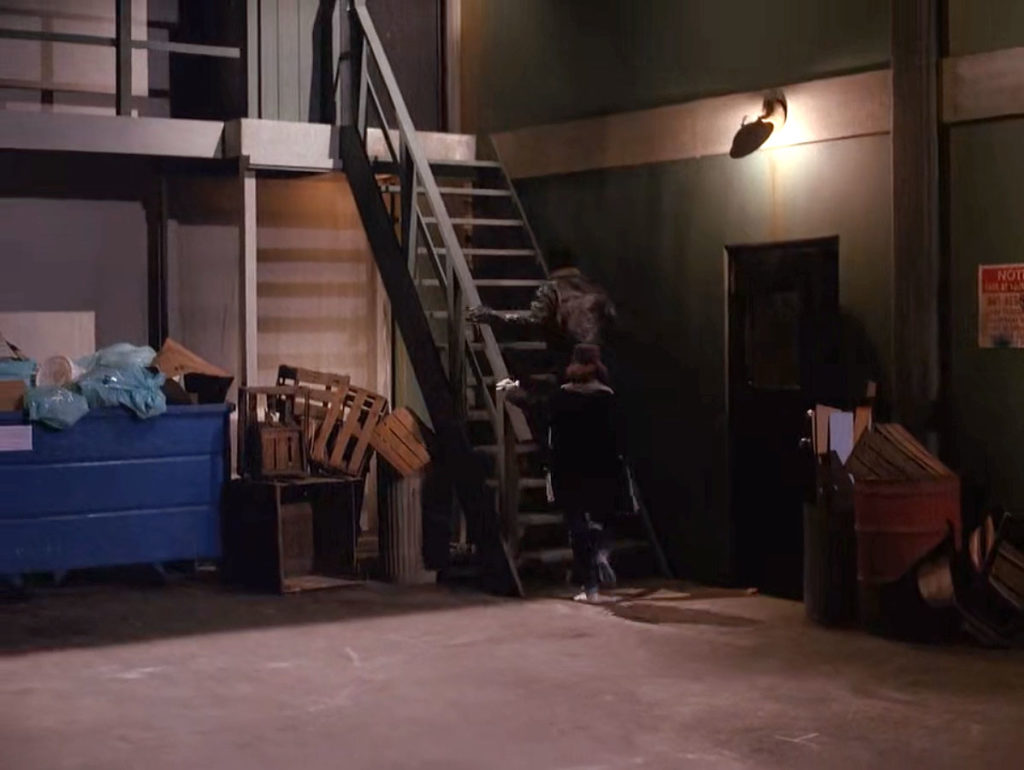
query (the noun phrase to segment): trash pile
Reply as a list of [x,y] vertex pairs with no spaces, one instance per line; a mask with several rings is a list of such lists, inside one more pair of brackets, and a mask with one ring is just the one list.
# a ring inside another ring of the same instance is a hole
[[[855,609],[862,623],[871,629],[903,636],[938,638],[960,627],[987,647],[1024,645],[1024,518],[999,510],[991,512],[971,533],[962,532],[960,479],[899,424],[875,424],[867,406],[848,413],[820,405],[810,413],[814,446],[819,459],[818,516],[809,517],[807,565],[814,565],[830,587],[805,590],[809,616],[826,623],[848,621]],[[856,564],[856,589],[851,578]],[[843,532],[835,535],[835,525],[841,525]],[[853,494],[841,493],[845,485]]]
[[[53,356],[39,363],[24,355],[18,347],[0,336],[0,341],[7,349],[7,354],[0,359],[0,410],[25,410],[29,420],[59,430],[69,429],[91,410],[104,407],[124,407],[143,420],[166,413],[168,403],[179,404],[224,402],[232,379],[226,372],[206,362],[171,339],[166,341],[159,354],[150,347],[119,343],[74,360],[65,356]],[[179,384],[175,378],[184,376],[184,385]]]

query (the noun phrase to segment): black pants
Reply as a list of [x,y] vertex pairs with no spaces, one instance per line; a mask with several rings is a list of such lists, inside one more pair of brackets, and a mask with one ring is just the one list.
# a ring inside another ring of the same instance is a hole
[[573,557],[574,578],[588,590],[596,589],[599,584],[597,561],[598,552],[606,545],[609,536],[608,527],[614,513],[615,488],[614,479],[570,476],[554,479],[556,502],[563,510],[569,531]]

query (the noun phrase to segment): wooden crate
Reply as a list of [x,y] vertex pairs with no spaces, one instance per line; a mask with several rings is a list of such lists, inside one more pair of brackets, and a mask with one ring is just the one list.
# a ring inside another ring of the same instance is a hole
[[302,386],[305,390],[308,403],[308,417],[304,431],[310,463],[322,471],[353,477],[363,477],[373,453],[372,434],[387,410],[387,398],[368,390],[352,386],[348,376],[282,365],[278,373],[278,385]]
[[352,584],[356,577],[356,546],[363,493],[363,481],[344,479],[305,479],[296,481],[263,481],[235,480],[229,485],[223,519],[224,571],[228,580],[255,589],[287,593]]
[[308,474],[306,447],[303,434],[304,427],[307,423],[308,397],[304,388],[289,386],[271,387],[243,387],[239,389],[240,409],[238,424],[238,472],[244,478],[302,477]]
[[374,449],[402,476],[409,476],[424,468],[430,461],[430,455],[422,439],[422,431],[416,418],[411,411],[405,408],[400,408],[385,416],[374,429],[370,441]]
[[323,422],[317,427],[310,450],[311,460],[323,468],[352,477],[362,477],[372,455],[370,439],[387,407],[387,399],[366,389],[351,387],[344,395],[338,392],[333,395]]
[[306,388],[306,422],[304,426],[304,441],[308,457],[318,430],[327,415],[332,398],[338,393],[347,394],[350,384],[350,376],[317,371],[288,365],[279,366],[277,382],[279,386],[292,386]]

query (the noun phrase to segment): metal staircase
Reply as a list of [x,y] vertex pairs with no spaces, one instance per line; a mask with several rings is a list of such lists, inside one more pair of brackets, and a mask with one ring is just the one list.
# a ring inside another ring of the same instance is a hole
[[[518,327],[514,332],[466,323],[465,309],[482,304],[501,310],[526,309],[538,287],[547,279],[547,267],[515,190],[492,144],[469,160],[430,162],[425,154],[364,1],[354,0],[349,65],[354,67],[352,109],[342,111],[341,156],[424,398],[453,474],[456,491],[478,559],[522,592],[517,568],[563,568],[572,559],[562,517],[547,504],[540,445],[522,411],[506,403],[493,385],[509,376],[535,384],[555,379],[547,347],[540,335]],[[665,563],[644,515],[617,545],[619,552],[646,551],[646,563],[651,564],[650,547],[663,572]],[[372,155],[366,137],[371,123],[383,131],[385,149]]]

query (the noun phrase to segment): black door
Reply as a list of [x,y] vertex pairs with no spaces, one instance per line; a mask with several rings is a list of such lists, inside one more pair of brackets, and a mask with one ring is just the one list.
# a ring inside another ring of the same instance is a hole
[[811,450],[800,442],[810,433],[807,411],[817,403],[828,403],[836,390],[838,322],[838,238],[802,242],[729,248],[729,369],[732,509],[738,577],[745,583],[772,594],[798,598],[802,591],[802,509],[805,499],[814,499],[814,459]]

